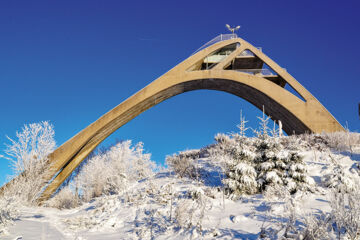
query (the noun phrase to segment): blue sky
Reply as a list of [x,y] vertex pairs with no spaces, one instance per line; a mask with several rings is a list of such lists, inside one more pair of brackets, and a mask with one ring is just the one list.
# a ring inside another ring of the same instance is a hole
[[[242,25],[238,35],[256,46],[263,47],[263,52],[288,71],[319,100],[344,126],[347,122],[350,130],[359,131],[360,127],[357,105],[360,100],[359,88],[360,64],[357,58],[360,54],[360,24],[359,5],[358,1],[240,1],[117,1],[113,0],[99,1],[20,1],[0,1],[0,155],[3,150],[7,135],[11,137],[26,123],[48,120],[55,126],[57,144],[60,145],[112,108],[186,58],[203,44],[219,34],[226,33],[225,24]],[[153,154],[153,160],[163,164],[165,156],[184,149],[199,148],[213,142],[213,136],[218,132],[235,131],[241,108],[251,127],[256,127],[260,111],[240,98],[221,92],[201,90],[183,94],[170,99],[145,112],[115,132],[104,144],[109,144],[116,139],[130,139],[144,142],[145,149]],[[3,158],[0,162],[0,184],[5,181],[5,175],[10,173],[8,164]]]

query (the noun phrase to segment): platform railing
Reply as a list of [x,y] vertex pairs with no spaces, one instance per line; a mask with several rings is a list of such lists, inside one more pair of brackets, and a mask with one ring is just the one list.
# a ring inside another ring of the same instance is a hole
[[269,76],[276,76],[276,74],[274,74],[271,70],[267,69],[234,69],[237,71],[250,74],[252,75],[256,75],[260,74],[258,75]]
[[230,33],[232,34],[221,34],[211,40],[203,45],[192,54],[193,55],[198,52],[210,46],[211,45],[215,44],[215,43],[227,40],[236,38],[238,37],[237,34],[233,33],[235,34]]

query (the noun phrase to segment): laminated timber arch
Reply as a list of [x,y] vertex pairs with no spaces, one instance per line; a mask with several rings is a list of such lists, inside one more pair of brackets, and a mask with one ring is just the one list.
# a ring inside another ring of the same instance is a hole
[[[176,95],[192,90],[205,89],[224,91],[238,96],[248,101],[260,109],[264,106],[266,114],[274,120],[281,120],[286,134],[298,134],[306,132],[314,132],[318,133],[323,131],[332,132],[345,130],[336,120],[307,90],[282,68],[259,50],[242,39],[236,37],[215,43],[191,56],[107,113],[55,150],[49,157],[49,166],[48,175],[53,179],[42,193],[39,202],[48,199],[57,189],[61,184],[84,159],[89,154],[106,138],[116,130],[146,110],[159,103]],[[244,69],[254,65],[258,66],[266,64],[276,73],[275,75],[249,74],[249,70]],[[304,99],[304,101],[284,88],[287,83]],[[231,45],[233,50],[224,54],[219,52]],[[244,56],[244,51],[252,52],[248,56]],[[210,58],[221,59],[211,63]],[[240,61],[235,64],[235,60]]]

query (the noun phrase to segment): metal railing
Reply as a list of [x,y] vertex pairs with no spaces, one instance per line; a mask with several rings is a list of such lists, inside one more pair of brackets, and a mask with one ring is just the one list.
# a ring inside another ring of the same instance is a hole
[[245,50],[241,52],[238,56],[254,56],[254,55],[251,51],[247,50]]
[[274,74],[271,70],[267,69],[234,69],[237,71],[250,74],[252,75],[256,75],[260,74],[258,75],[269,76],[276,76],[276,74]]
[[237,34],[233,33],[235,34],[221,34],[218,36],[214,38],[208,42],[206,43],[198,49],[192,54],[190,55],[193,55],[198,52],[206,48],[211,45],[215,44],[215,43],[227,40],[236,38],[238,37]]
[[[238,38],[237,34],[233,33],[229,34],[221,34],[211,40],[203,45],[193,53],[190,55],[193,55],[198,52],[218,42],[219,42],[231,39]],[[245,50],[246,52],[250,52],[246,54],[248,55],[241,55],[244,56],[253,56],[255,55],[248,50]],[[256,47],[258,50],[262,52],[262,47]]]

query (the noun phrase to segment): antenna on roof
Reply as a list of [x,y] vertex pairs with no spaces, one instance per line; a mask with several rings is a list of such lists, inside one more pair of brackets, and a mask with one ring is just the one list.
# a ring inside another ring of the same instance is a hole
[[227,24],[225,25],[228,30],[234,34],[235,32],[236,31],[240,29],[240,26],[237,26],[233,28],[231,28],[229,24]]

